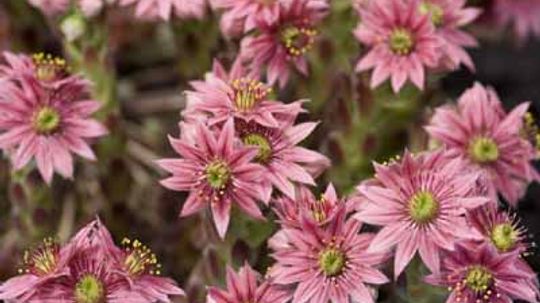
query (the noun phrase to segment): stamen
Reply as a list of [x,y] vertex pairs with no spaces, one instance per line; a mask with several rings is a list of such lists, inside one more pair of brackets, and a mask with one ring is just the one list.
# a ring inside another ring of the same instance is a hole
[[40,80],[46,82],[51,82],[65,77],[68,73],[69,68],[68,67],[65,60],[57,57],[54,57],[49,54],[39,53],[33,55],[32,58],[35,68],[36,77]]
[[290,26],[283,29],[281,33],[281,38],[282,42],[286,49],[288,54],[295,57],[297,56],[301,56],[308,52],[313,46],[315,42],[315,37],[319,34],[316,30],[309,27],[304,27]]
[[474,266],[469,269],[465,278],[465,283],[469,289],[479,293],[483,293],[487,292],[493,281],[493,277],[491,273],[486,269],[480,266]]
[[30,251],[25,251],[23,259],[25,269],[19,269],[19,274],[27,273],[31,273],[38,276],[44,276],[53,273],[56,269],[58,261],[59,252],[60,246],[51,238],[45,238],[39,246],[34,249]]
[[161,275],[161,264],[159,264],[156,255],[148,247],[144,245],[138,240],[134,240],[132,241],[127,238],[122,239],[122,244],[126,253],[126,256],[124,260],[124,267],[129,274],[133,276],[137,276],[142,274]]
[[429,1],[423,1],[420,5],[419,9],[422,14],[429,15],[432,23],[437,27],[443,25],[444,19],[444,10],[438,5]]
[[271,88],[266,87],[262,82],[255,80],[244,78],[240,78],[232,81],[231,85],[234,91],[234,96],[232,96],[233,100],[234,100],[236,109],[241,112],[247,112],[253,109],[257,104],[265,99],[271,91]]

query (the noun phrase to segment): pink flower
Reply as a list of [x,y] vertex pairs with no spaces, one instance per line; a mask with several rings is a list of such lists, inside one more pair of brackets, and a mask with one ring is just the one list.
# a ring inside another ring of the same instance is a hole
[[272,246],[275,251],[272,256],[277,262],[269,271],[269,275],[277,284],[293,286],[295,290],[291,303],[310,302],[327,302],[342,303],[357,302],[374,303],[373,295],[366,284],[383,284],[388,282],[388,278],[377,269],[387,258],[386,254],[380,253],[370,253],[366,251],[374,235],[367,233],[359,234],[362,225],[356,220],[346,220],[344,210],[324,228],[310,221],[303,221],[302,229],[285,227],[279,234],[284,238],[280,247]]
[[397,246],[394,263],[396,279],[418,251],[423,261],[432,272],[438,272],[440,267],[440,250],[445,249],[452,250],[457,239],[474,236],[466,222],[464,215],[468,209],[472,209],[489,202],[489,199],[473,195],[478,175],[464,172],[462,162],[458,160],[447,161],[443,152],[438,151],[414,156],[405,151],[403,160],[386,166],[375,165],[375,182],[362,185],[356,189],[368,201],[359,206],[360,210],[356,216],[357,219],[370,224],[383,226],[371,244],[368,251],[381,252]]
[[144,19],[153,19],[160,18],[166,21],[170,19],[172,14],[173,15],[183,19],[188,18],[197,18],[199,19],[203,17],[205,13],[206,5],[204,0],[119,0],[119,4],[124,6],[135,5],[135,13],[136,17]]
[[329,184],[325,192],[321,195],[319,199],[315,198],[310,189],[304,186],[298,186],[297,191],[296,198],[292,199],[286,195],[275,199],[275,211],[279,218],[281,224],[290,227],[301,227],[301,223],[303,219],[309,220],[317,224],[325,225],[332,221],[334,218],[344,207],[348,209],[349,203],[344,199],[339,199],[333,185]]
[[0,287],[0,300],[5,300],[9,302],[28,302],[29,298],[35,295],[36,291],[43,284],[68,274],[66,267],[66,263],[72,258],[73,251],[72,247],[62,247],[52,239],[48,238],[33,249],[26,251],[23,260],[23,267],[19,271],[20,275],[12,278],[4,282]]
[[465,8],[466,0],[425,0],[420,2],[420,12],[429,15],[431,21],[436,28],[436,32],[442,39],[444,45],[442,49],[445,54],[443,60],[443,64],[447,64],[450,69],[457,69],[461,63],[467,66],[470,70],[474,70],[474,64],[470,57],[464,49],[464,47],[474,47],[478,46],[478,42],[474,37],[459,29],[474,21],[482,11],[476,8]]
[[[36,7],[42,11],[46,15],[51,16],[55,16],[65,14],[69,10],[70,6],[70,0],[28,0],[30,4]],[[90,17],[94,16],[100,13],[102,9],[108,2],[113,2],[110,0],[78,0],[77,4],[85,16]]]
[[524,272],[514,265],[521,260],[518,254],[498,254],[493,246],[486,244],[463,243],[456,245],[456,251],[446,253],[443,259],[441,272],[430,275],[424,280],[433,285],[448,287],[451,292],[446,302],[450,303],[459,302],[466,303],[487,302],[508,303],[514,300],[522,300],[533,303],[538,302],[537,292],[531,280],[537,280],[533,271]]
[[170,138],[171,146],[183,157],[179,159],[165,159],[158,161],[159,165],[173,175],[161,182],[163,186],[173,190],[190,192],[181,212],[182,217],[191,215],[210,205],[213,215],[214,221],[220,237],[224,238],[229,224],[231,207],[233,202],[248,214],[257,219],[264,219],[255,201],[262,200],[262,195],[259,182],[264,170],[259,164],[250,163],[257,155],[257,149],[235,145],[233,120],[229,120],[217,134],[212,133],[207,127],[201,124],[196,125],[197,135],[197,140],[195,144],[191,144],[185,141]]
[[250,36],[242,39],[240,57],[249,62],[254,70],[261,70],[265,67],[268,82],[272,85],[278,81],[282,88],[287,84],[290,74],[289,66],[293,66],[297,70],[304,75],[308,75],[308,66],[305,54],[312,48],[318,34],[316,27],[328,11],[328,4],[322,0],[297,0],[288,2],[288,5],[283,5],[277,21],[268,23],[264,18],[255,20],[258,33],[255,37]]
[[354,33],[358,40],[369,49],[367,54],[357,63],[356,70],[360,72],[372,69],[371,86],[376,87],[390,77],[393,91],[398,93],[409,78],[419,89],[423,89],[425,80],[425,69],[438,67],[441,52],[442,42],[429,18],[418,10],[418,1],[392,0],[382,0],[380,1],[371,1],[367,4],[359,6],[360,10],[361,21]]
[[268,303],[287,303],[290,297],[289,292],[284,290],[277,286],[272,284],[270,280],[261,280],[258,273],[253,270],[247,263],[240,269],[238,274],[231,268],[227,266],[227,274],[226,278],[227,286],[227,290],[222,290],[211,286],[208,290],[208,294],[207,303],[232,303],[245,302]]
[[101,106],[98,101],[86,99],[88,88],[87,82],[74,79],[66,82],[54,89],[43,87],[39,81],[34,78],[24,76],[18,82],[5,84],[3,92],[0,96],[0,128],[3,132],[0,136],[0,147],[6,151],[15,150],[10,156],[15,170],[21,169],[34,159],[38,169],[43,178],[47,183],[51,183],[54,170],[67,179],[73,177],[73,161],[72,152],[91,160],[95,160],[95,156],[88,144],[89,140],[103,136],[108,132],[103,125],[90,117]]
[[281,6],[284,0],[209,0],[213,8],[224,10],[220,23],[221,31],[228,36],[238,36],[245,32],[248,32],[255,28],[257,24],[257,19],[260,19],[269,24],[276,22],[279,18]]
[[196,115],[210,115],[206,123],[213,125],[222,123],[232,117],[249,122],[253,121],[267,127],[276,128],[283,124],[295,119],[298,114],[303,111],[302,106],[303,101],[298,101],[287,105],[279,101],[271,101],[268,96],[271,91],[269,87],[260,82],[256,74],[252,72],[248,73],[243,66],[241,61],[236,60],[229,74],[218,61],[214,62],[213,72],[206,75],[205,81],[194,81],[190,83],[195,91],[187,91],[188,106],[183,113],[184,117]]
[[437,109],[430,123],[426,128],[430,136],[444,144],[450,157],[462,159],[467,162],[470,170],[481,173],[492,196],[496,199],[496,191],[500,192],[509,203],[515,206],[519,198],[524,194],[525,188],[531,181],[538,180],[538,174],[529,162],[536,158],[536,152],[531,144],[522,134],[525,115],[530,103],[523,103],[507,115],[504,111],[500,101],[494,91],[477,83],[463,94],[458,101],[457,107],[444,106]]
[[505,0],[494,0],[492,11],[497,22],[503,25],[512,25],[516,34],[523,40],[524,40],[530,35],[540,36],[540,18],[537,17],[540,15],[540,2],[536,0],[523,0],[519,1]]
[[264,127],[255,123],[246,123],[242,121],[236,122],[236,134],[245,145],[250,146],[254,146],[258,148],[258,152],[254,160],[260,164],[265,168],[265,172],[262,176],[263,193],[264,201],[269,201],[273,188],[276,188],[289,197],[294,199],[295,195],[295,183],[310,185],[316,185],[312,176],[316,176],[330,166],[330,160],[319,153],[297,145],[312,133],[317,124],[314,122],[307,122],[296,125],[292,125],[279,129]]

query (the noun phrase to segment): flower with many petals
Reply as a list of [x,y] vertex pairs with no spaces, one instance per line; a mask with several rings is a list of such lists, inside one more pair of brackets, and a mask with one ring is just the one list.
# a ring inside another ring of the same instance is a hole
[[276,236],[281,237],[280,245],[271,246],[274,250],[272,257],[277,261],[268,273],[277,284],[294,286],[295,290],[292,300],[293,303],[306,302],[326,302],[343,303],[358,302],[373,303],[374,301],[372,293],[366,284],[380,285],[388,282],[388,278],[376,268],[388,258],[386,253],[369,253],[367,249],[373,238],[373,234],[365,233],[360,234],[361,225],[358,221],[350,219],[346,221],[344,208],[326,227],[322,227],[311,221],[304,220],[301,229],[284,227]]
[[144,19],[153,19],[160,18],[163,20],[168,21],[173,15],[183,19],[188,18],[197,18],[199,19],[203,17],[205,13],[206,5],[204,0],[119,0],[119,5],[126,6],[135,5],[135,13],[136,17]]
[[261,280],[258,273],[251,268],[247,263],[236,274],[232,268],[227,267],[227,276],[226,274],[227,290],[222,290],[211,286],[208,291],[207,303],[232,303],[245,302],[268,303],[287,303],[290,297],[289,292],[271,283],[270,280]]
[[397,278],[417,252],[429,269],[433,272],[438,272],[440,267],[440,251],[444,249],[452,250],[457,239],[474,236],[466,222],[464,215],[468,209],[473,209],[490,201],[486,198],[473,195],[478,175],[473,173],[463,173],[464,164],[457,159],[448,162],[442,150],[413,156],[407,151],[401,162],[396,162],[386,166],[380,165],[375,166],[376,173],[374,182],[360,185],[357,191],[368,201],[360,205],[356,218],[364,222],[383,227],[370,245],[369,251],[377,252],[386,251],[397,245],[394,262],[395,277]]
[[243,66],[241,60],[236,60],[228,74],[219,62],[215,61],[212,73],[207,74],[204,81],[194,81],[190,83],[194,90],[187,92],[187,108],[183,111],[184,118],[188,119],[196,115],[210,115],[207,122],[211,125],[222,123],[232,117],[249,122],[253,121],[266,127],[277,128],[286,123],[295,119],[298,114],[303,111],[301,101],[285,104],[279,101],[269,100],[270,88],[258,80],[258,76],[252,72],[248,72]]
[[496,200],[496,192],[501,193],[508,202],[515,206],[520,198],[524,193],[526,187],[532,180],[538,180],[538,174],[530,163],[537,156],[535,149],[523,134],[525,116],[530,103],[523,103],[507,114],[503,110],[502,105],[494,90],[483,86],[477,83],[459,98],[457,106],[444,106],[437,109],[430,123],[426,128],[431,137],[443,143],[450,157],[462,159],[468,163],[469,169],[482,174],[492,197]]
[[450,69],[457,69],[461,63],[467,66],[470,70],[474,70],[474,64],[471,58],[463,47],[475,47],[479,44],[474,37],[460,29],[474,21],[482,11],[477,8],[465,8],[466,0],[421,0],[419,6],[420,12],[429,16],[432,23],[436,29],[436,33],[441,36],[444,45],[442,49],[445,54],[443,58],[443,64],[448,64]]
[[283,129],[268,128],[257,124],[253,122],[249,123],[239,121],[236,125],[236,133],[238,138],[247,146],[252,146],[257,148],[258,152],[254,160],[265,168],[265,172],[262,176],[262,185],[264,201],[269,201],[274,187],[291,198],[295,198],[295,183],[310,185],[316,185],[313,176],[317,176],[323,171],[330,166],[330,159],[319,153],[297,145],[312,133],[317,124],[314,122],[307,122],[295,125],[288,126]]
[[259,182],[264,171],[263,167],[251,161],[257,157],[257,149],[250,147],[239,146],[235,144],[234,129],[234,123],[231,118],[216,134],[202,124],[195,125],[196,129],[197,140],[193,144],[170,137],[171,146],[183,157],[179,159],[163,159],[158,162],[160,166],[172,174],[172,176],[162,181],[162,185],[173,190],[190,192],[181,212],[182,217],[191,215],[208,206],[211,207],[215,224],[220,237],[224,238],[229,224],[231,207],[233,202],[248,214],[257,219],[264,219],[255,201],[262,200],[261,186]]
[[513,26],[514,31],[520,39],[524,40],[531,35],[540,36],[540,18],[537,17],[540,15],[540,1],[536,0],[522,0],[518,1],[506,0],[495,0],[492,4],[492,8],[491,12],[496,22],[504,26],[509,25]]
[[504,254],[498,254],[494,247],[486,243],[476,244],[466,242],[456,245],[456,250],[445,254],[442,263],[442,269],[440,273],[435,273],[425,278],[426,282],[434,285],[448,287],[451,293],[446,302],[451,303],[457,302],[468,303],[487,302],[485,303],[513,302],[513,300],[522,300],[533,303],[538,302],[537,291],[529,281],[537,279],[534,272],[521,270],[514,265],[519,261],[519,255],[510,253]]
[[241,43],[241,58],[247,61],[254,70],[261,70],[265,67],[268,82],[272,85],[277,82],[283,87],[288,83],[291,65],[304,75],[308,75],[308,65],[305,55],[313,46],[318,34],[316,27],[328,11],[328,3],[323,0],[298,0],[296,1],[289,1],[287,5],[283,5],[277,20],[273,22],[268,22],[263,18],[256,19],[256,27],[257,33],[255,37],[251,36],[245,37]]
[[0,135],[0,148],[7,150],[16,149],[10,155],[15,170],[22,169],[34,158],[38,169],[46,183],[52,182],[53,172],[56,171],[66,178],[71,178],[73,174],[73,159],[71,152],[75,153],[85,158],[94,160],[95,156],[88,144],[89,140],[103,136],[108,132],[103,125],[90,117],[101,107],[98,101],[86,99],[88,95],[88,82],[75,80],[64,82],[53,89],[44,86],[35,78],[24,75],[16,81],[3,84],[3,92],[0,96],[0,130],[4,131]]
[[235,36],[240,35],[245,32],[249,32],[256,27],[256,20],[261,19],[270,24],[277,21],[279,17],[281,7],[284,1],[285,0],[209,0],[213,8],[225,11],[221,17],[220,24],[221,31],[228,36]]
[[436,34],[434,25],[430,22],[430,18],[420,12],[417,1],[395,0],[372,1],[359,7],[361,21],[354,33],[357,39],[369,49],[367,54],[357,63],[356,70],[360,72],[372,69],[371,86],[376,87],[390,77],[394,92],[399,92],[408,79],[420,89],[424,87],[426,69],[437,67],[440,59],[442,43],[441,38]]

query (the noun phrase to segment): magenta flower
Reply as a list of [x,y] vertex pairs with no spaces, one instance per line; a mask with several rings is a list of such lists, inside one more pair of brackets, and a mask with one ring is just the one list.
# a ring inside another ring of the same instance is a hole
[[467,66],[470,70],[474,70],[474,64],[471,58],[463,47],[476,47],[478,44],[477,40],[471,35],[459,29],[474,21],[482,11],[476,8],[465,8],[466,0],[426,0],[420,2],[420,12],[429,15],[432,23],[436,28],[436,32],[442,39],[444,45],[442,49],[445,54],[443,58],[443,64],[448,65],[449,69],[457,69],[461,63]]
[[183,19],[190,18],[197,18],[199,19],[203,17],[205,13],[206,5],[204,0],[119,0],[119,4],[123,6],[135,5],[135,13],[136,17],[144,19],[155,19],[160,18],[163,20],[168,21],[172,15]]
[[513,26],[515,32],[520,39],[524,40],[531,35],[540,36],[540,20],[538,17],[540,14],[540,2],[536,0],[524,0],[520,1],[504,0],[495,0],[492,5],[493,5],[492,12],[497,22],[502,25],[509,25]]
[[301,229],[284,227],[277,235],[283,238],[280,246],[271,246],[275,251],[271,256],[276,260],[276,264],[271,268],[268,274],[277,284],[293,286],[295,288],[292,303],[328,302],[341,303],[357,302],[374,303],[373,295],[366,284],[383,284],[388,282],[387,277],[376,268],[388,258],[385,253],[370,253],[366,251],[373,238],[372,234],[365,233],[359,234],[362,225],[356,220],[346,220],[344,210],[324,228],[310,221],[304,221]]
[[256,19],[256,27],[258,34],[254,37],[250,36],[243,39],[241,43],[241,58],[248,61],[254,70],[261,70],[265,67],[268,82],[272,85],[278,81],[282,88],[286,85],[290,76],[289,66],[292,66],[304,75],[308,75],[308,66],[305,54],[312,48],[318,34],[316,27],[326,14],[328,10],[328,4],[322,0],[298,0],[288,2],[288,5],[283,5],[277,21],[269,23],[263,18]]
[[227,267],[227,274],[226,278],[227,286],[227,290],[222,290],[211,286],[208,291],[207,303],[231,303],[246,302],[269,303],[287,303],[290,297],[289,292],[282,289],[278,286],[272,284],[270,280],[261,280],[259,274],[255,271],[246,263],[239,271],[237,275],[232,268]]
[[457,239],[475,236],[467,224],[464,215],[468,209],[473,209],[490,201],[486,198],[473,195],[477,174],[465,173],[463,164],[460,160],[447,161],[443,152],[438,151],[414,156],[405,151],[403,160],[386,166],[380,165],[375,166],[376,173],[374,182],[358,186],[358,192],[368,201],[360,205],[356,218],[361,221],[383,227],[376,236],[370,246],[369,251],[376,252],[386,251],[397,245],[394,263],[395,277],[398,277],[417,252],[423,261],[432,272],[438,272],[440,267],[440,250],[445,249],[452,250]]
[[195,91],[187,91],[188,105],[183,114],[186,119],[197,115],[210,115],[206,123],[213,125],[222,123],[232,117],[249,122],[253,121],[267,127],[276,128],[283,124],[294,120],[299,113],[303,111],[302,106],[303,100],[284,105],[282,102],[269,100],[270,88],[257,80],[258,76],[252,72],[248,73],[243,66],[241,61],[237,60],[228,74],[219,62],[215,61],[212,73],[207,74],[205,81],[194,81],[190,83]]
[[394,92],[399,92],[408,79],[420,89],[424,87],[426,69],[438,67],[443,44],[428,16],[421,13],[418,7],[418,1],[390,0],[371,1],[367,4],[359,6],[361,21],[354,33],[358,40],[369,49],[367,54],[357,63],[356,70],[360,72],[372,69],[371,86],[376,87],[390,77]]
[[106,135],[107,131],[103,125],[90,117],[101,106],[98,101],[86,99],[88,88],[87,82],[75,81],[69,81],[54,89],[44,88],[36,79],[29,77],[24,77],[16,84],[5,84],[3,93],[0,97],[0,128],[3,132],[0,136],[0,148],[7,150],[16,149],[10,155],[15,170],[21,169],[34,159],[38,169],[43,178],[47,183],[51,183],[54,170],[67,179],[73,177],[73,163],[72,152],[91,160],[95,160],[95,156],[88,144],[89,140]]
[[317,200],[310,189],[304,186],[298,186],[295,200],[287,196],[282,196],[274,199],[274,209],[279,218],[281,224],[290,227],[301,227],[301,223],[303,219],[310,220],[316,224],[325,225],[332,221],[337,214],[344,208],[348,209],[349,204],[346,199],[339,199],[333,185],[329,184],[325,192]]
[[295,125],[291,125],[283,129],[273,129],[264,127],[254,123],[246,123],[240,120],[236,125],[236,134],[245,145],[258,147],[258,152],[254,160],[265,168],[265,172],[262,176],[263,196],[265,202],[269,200],[274,187],[289,197],[294,199],[295,195],[295,190],[294,183],[309,185],[316,185],[313,177],[318,175],[323,171],[330,166],[330,160],[320,153],[298,146],[297,145],[312,133],[317,124],[314,122],[308,122]]
[[221,31],[228,36],[237,36],[254,29],[257,25],[257,19],[260,19],[269,24],[276,22],[279,18],[281,6],[284,0],[210,0],[211,6],[216,9],[220,9],[224,11],[223,15],[221,16],[220,25]]
[[159,165],[173,175],[160,183],[164,186],[173,190],[190,192],[181,212],[182,217],[191,215],[210,205],[213,215],[214,223],[221,238],[224,238],[229,224],[231,207],[234,201],[241,209],[251,216],[258,219],[264,219],[255,201],[263,199],[259,182],[264,170],[259,164],[250,163],[257,155],[257,149],[235,145],[233,120],[229,120],[217,134],[212,133],[207,127],[201,124],[196,125],[197,129],[197,141],[195,145],[170,137],[171,146],[183,157],[179,159],[165,159],[158,161]]
[[538,180],[538,174],[529,162],[536,158],[536,152],[530,142],[522,135],[524,120],[529,104],[524,102],[507,115],[504,111],[500,101],[494,91],[477,83],[460,97],[457,107],[444,106],[437,109],[430,123],[426,128],[431,137],[444,144],[450,157],[462,159],[467,162],[470,170],[480,173],[494,199],[496,199],[496,191],[500,192],[509,203],[515,206],[520,198],[524,193],[526,187],[532,180]]
[[465,303],[494,302],[508,303],[514,300],[522,300],[533,303],[538,302],[537,292],[531,280],[536,280],[535,272],[524,272],[514,265],[521,260],[518,254],[498,254],[492,245],[465,243],[456,245],[456,251],[446,253],[443,259],[441,272],[426,277],[425,281],[433,285],[448,287],[451,292],[446,302],[450,303],[459,302]]

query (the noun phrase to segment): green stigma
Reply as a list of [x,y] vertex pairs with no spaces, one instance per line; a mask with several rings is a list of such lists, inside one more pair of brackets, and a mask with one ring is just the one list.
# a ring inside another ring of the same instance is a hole
[[408,30],[402,28],[398,28],[393,31],[390,36],[389,42],[392,52],[398,55],[403,55],[401,56],[408,55],[413,50],[414,44],[414,40],[411,34]]
[[318,34],[316,30],[309,28],[291,26],[285,28],[281,33],[281,38],[282,42],[286,49],[289,55],[294,56],[299,56],[303,55],[311,49],[314,43],[315,38]]
[[473,266],[468,272],[465,278],[465,284],[472,290],[481,293],[486,292],[493,282],[493,278],[492,274],[488,272],[485,268],[478,266]]
[[104,287],[101,281],[100,281],[94,276],[90,274],[86,274],[76,283],[74,294],[75,302],[80,303],[102,303],[104,299]]
[[211,163],[206,167],[205,172],[207,181],[212,188],[216,189],[220,189],[225,187],[229,181],[231,177],[231,172],[227,164],[220,160],[218,160]]
[[511,224],[507,223],[503,223],[495,226],[492,231],[490,237],[492,242],[498,250],[502,252],[506,252],[512,249],[515,245],[517,241],[519,236],[519,232],[515,230]]
[[428,1],[423,1],[420,5],[419,9],[422,14],[429,15],[432,23],[437,27],[442,25],[444,20],[444,13],[443,9],[439,6]]
[[331,277],[339,275],[343,272],[346,262],[346,258],[345,254],[341,251],[335,248],[328,248],[321,252],[319,256],[319,265],[324,274],[328,277]]
[[421,191],[413,195],[409,203],[409,212],[411,217],[416,223],[421,224],[429,223],[431,221],[435,218],[438,212],[439,207],[438,203],[435,199],[431,193],[425,191]]
[[50,134],[54,132],[59,128],[61,120],[60,114],[54,108],[48,107],[44,107],[35,113],[33,120],[34,127],[37,132],[41,134]]
[[272,147],[268,139],[262,135],[253,133],[255,134],[248,134],[242,138],[244,144],[258,147],[258,152],[255,160],[260,163],[265,163],[271,158],[272,154]]
[[496,143],[493,139],[485,137],[479,137],[474,139],[473,139],[469,146],[469,154],[473,161],[481,164],[486,163],[495,162],[500,157],[499,149]]

